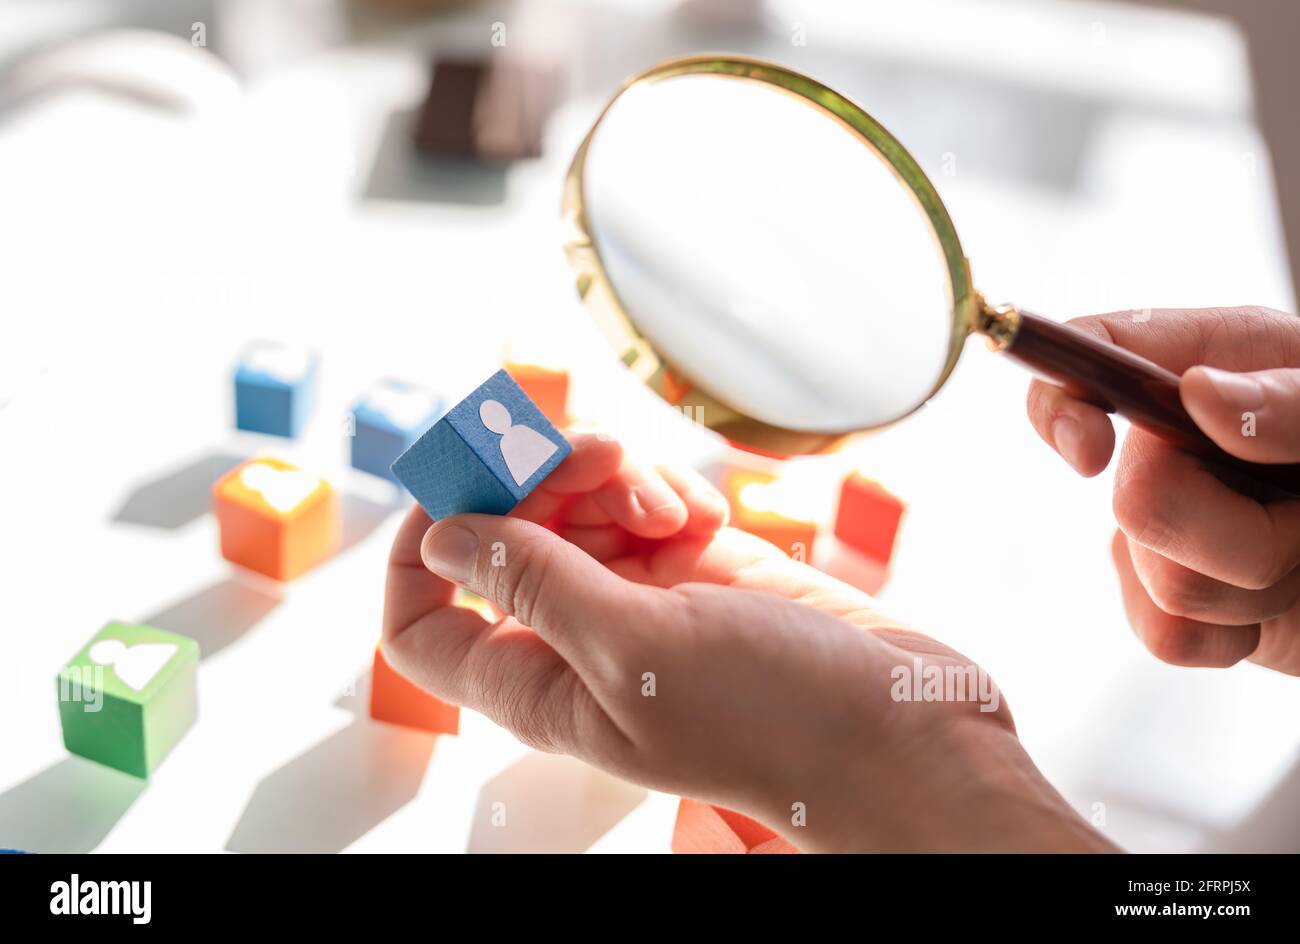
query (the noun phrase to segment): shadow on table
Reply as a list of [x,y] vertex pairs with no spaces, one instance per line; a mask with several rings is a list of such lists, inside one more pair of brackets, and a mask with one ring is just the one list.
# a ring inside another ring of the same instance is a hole
[[504,203],[507,194],[505,165],[458,157],[435,158],[420,155],[415,151],[414,134],[418,110],[393,112],[387,119],[362,196],[365,200],[434,203],[474,206],[492,206]]
[[146,787],[145,781],[79,757],[69,756],[0,794],[0,847],[43,853],[88,853],[99,845]]
[[1300,757],[1295,762],[1256,807],[1238,823],[1208,840],[1203,851],[1221,853],[1300,853]]
[[358,719],[264,778],[255,789],[225,847],[228,851],[246,853],[335,853],[343,850],[411,801],[418,792],[434,750],[436,736],[381,723]]
[[215,453],[198,458],[179,468],[171,470],[151,480],[137,485],[131,490],[113,515],[114,522],[171,530],[179,529],[207,513],[212,505],[212,487],[219,478],[242,461],[241,457],[226,453]]
[[149,625],[195,639],[199,643],[201,658],[208,658],[240,639],[280,603],[281,595],[268,584],[265,590],[236,577],[232,576],[219,580],[147,617],[141,621]]
[[394,514],[405,510],[410,505],[404,494],[395,491],[391,502],[379,502],[356,494],[346,493],[342,496],[342,533],[339,554],[344,553],[361,543]]
[[334,702],[334,706],[348,711],[359,718],[369,718],[369,712],[372,665],[368,665],[360,671],[347,690],[342,693]]
[[480,790],[467,850],[472,853],[577,853],[585,851],[644,801],[648,794],[645,789],[623,782],[568,756],[530,753],[490,781]]

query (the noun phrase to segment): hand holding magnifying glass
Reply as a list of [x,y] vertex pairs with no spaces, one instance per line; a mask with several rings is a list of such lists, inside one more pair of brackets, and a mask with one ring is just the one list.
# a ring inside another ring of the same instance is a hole
[[1251,462],[1226,452],[1198,428],[1181,401],[1179,375],[1098,337],[1009,306],[990,306],[974,288],[957,233],[934,187],[902,145],[857,105],[816,81],[767,62],[733,57],[698,57],[665,63],[629,80],[605,109],[575,156],[566,186],[567,252],[582,294],[626,365],[670,404],[702,408],[703,423],[743,448],[780,456],[827,451],[855,432],[886,426],[920,408],[948,378],[970,333],[983,334],[992,348],[1073,394],[1195,455],[1228,481],[1263,497],[1300,494],[1300,464]]
[[[1124,440],[1114,478],[1113,507],[1119,528],[1111,547],[1130,624],[1147,648],[1163,661],[1186,666],[1227,667],[1245,658],[1278,671],[1300,675],[1300,501],[1257,502],[1231,488],[1201,467],[1197,459],[1134,427]],[[1300,318],[1263,308],[1153,311],[1137,322],[1127,312],[1076,319],[1071,326],[1122,346],[1182,373],[1181,397],[1199,426],[1227,451],[1252,462],[1281,463],[1300,461]],[[1097,474],[1110,460],[1117,440],[1110,420],[1103,412],[1051,385],[1035,381],[1028,394],[1028,414],[1035,428],[1080,474]]]

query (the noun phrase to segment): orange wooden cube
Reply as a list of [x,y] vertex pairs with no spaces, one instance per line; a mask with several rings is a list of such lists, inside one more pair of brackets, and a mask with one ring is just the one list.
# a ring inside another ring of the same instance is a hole
[[341,542],[341,516],[338,498],[329,483],[282,460],[263,456],[243,463],[217,481],[214,487],[214,512],[219,524],[221,553],[227,560],[280,581],[289,581],[335,553]]
[[506,361],[505,368],[507,372],[548,419],[555,425],[562,428],[569,423],[568,406],[569,375],[567,370],[523,362]]
[[460,708],[444,701],[425,691],[395,671],[384,659],[381,648],[376,646],[372,672],[370,695],[370,714],[373,719],[442,734],[458,734],[459,726]]
[[845,544],[884,565],[889,563],[904,508],[903,502],[878,483],[857,472],[853,472],[842,481],[834,527],[834,535]]
[[789,556],[805,561],[811,560],[813,546],[818,527],[816,522],[794,508],[788,492],[779,487],[775,476],[755,471],[732,469],[725,476],[725,492],[731,505],[733,526],[771,542]]
[[800,851],[783,837],[759,823],[739,813],[682,797],[679,804],[671,845],[672,851],[678,854],[795,854]]
[[473,610],[489,622],[496,622],[503,618],[490,601],[481,596],[463,588],[457,587],[454,597],[454,605]]

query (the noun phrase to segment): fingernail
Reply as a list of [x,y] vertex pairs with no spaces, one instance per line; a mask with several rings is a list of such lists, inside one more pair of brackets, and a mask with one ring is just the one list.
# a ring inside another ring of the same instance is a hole
[[1081,470],[1081,458],[1083,446],[1083,431],[1077,420],[1068,416],[1061,416],[1056,419],[1052,426],[1052,438],[1056,449],[1076,471]]
[[1255,376],[1206,367],[1200,368],[1224,403],[1235,410],[1244,411],[1257,410],[1264,402],[1264,387]]
[[463,583],[469,580],[473,571],[473,563],[478,547],[478,537],[474,532],[459,526],[449,526],[439,529],[429,529],[422,542],[421,555],[425,566],[431,571],[453,582]]
[[633,498],[642,512],[649,516],[655,515],[665,509],[675,507],[679,501],[677,494],[666,483],[657,478],[649,478],[638,484],[633,491]]

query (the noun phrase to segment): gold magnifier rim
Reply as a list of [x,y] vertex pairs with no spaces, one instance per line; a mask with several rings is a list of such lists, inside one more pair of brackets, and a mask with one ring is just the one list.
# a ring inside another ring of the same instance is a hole
[[[566,175],[562,205],[565,233],[564,248],[581,299],[626,366],[662,399],[742,449],[779,457],[823,453],[839,448],[846,439],[862,432],[884,428],[915,412],[936,393],[954,369],[967,336],[975,329],[979,298],[971,286],[969,265],[947,210],[934,187],[910,153],[883,126],[852,101],[814,79],[771,62],[751,57],[711,54],[669,59],[627,79],[606,104],[577,150]],[[953,309],[952,329],[947,360],[932,388],[908,412],[876,426],[827,433],[786,428],[751,417],[710,393],[698,378],[688,377],[660,355],[627,310],[610,281],[591,232],[583,190],[586,159],[592,139],[608,111],[627,90],[638,85],[696,73],[762,83],[802,99],[839,122],[872,150],[888,166],[925,214],[946,264]]]

